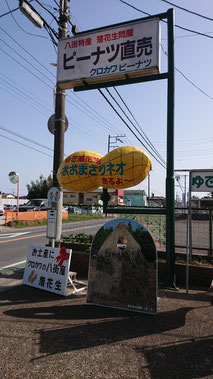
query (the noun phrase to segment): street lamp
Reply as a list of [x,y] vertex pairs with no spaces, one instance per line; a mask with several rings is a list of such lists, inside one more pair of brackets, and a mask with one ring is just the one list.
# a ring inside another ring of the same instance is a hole
[[41,17],[31,5],[25,0],[19,0],[19,7],[22,13],[37,27],[42,28],[44,24],[43,20]]

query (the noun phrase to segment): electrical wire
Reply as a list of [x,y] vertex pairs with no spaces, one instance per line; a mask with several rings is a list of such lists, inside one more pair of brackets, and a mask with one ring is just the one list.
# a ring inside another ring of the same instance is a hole
[[[14,43],[15,43],[23,50],[33,59],[52,76],[55,77],[53,73],[49,70],[40,62],[27,50],[21,45],[7,32],[1,27],[0,26],[0,30],[1,30],[10,38],[11,38]],[[17,53],[15,49],[11,48],[7,43],[0,38],[0,40],[4,43],[11,49],[15,52],[28,63],[31,65],[31,63],[25,59],[18,53]],[[71,94],[74,95],[76,97],[88,107],[88,104],[80,98],[77,94],[73,93]],[[38,71],[53,84],[55,83],[52,81],[39,70],[33,66],[37,71]],[[102,116],[95,110],[90,106],[89,106],[98,116],[104,120],[103,116]],[[104,121],[107,125],[111,122],[108,121]],[[76,100],[72,98],[73,101],[77,101]],[[79,104],[78,101],[77,104]],[[113,126],[112,123],[111,125]],[[69,98],[69,95],[68,96]],[[114,130],[113,131],[114,133]]]
[[10,12],[11,16],[13,19],[16,25],[25,33],[32,36],[37,37],[43,38],[45,39],[49,39],[45,36],[39,35],[31,33],[28,32],[21,27],[18,23],[13,15],[11,10],[10,8],[7,0],[5,0],[5,1]]
[[[6,43],[6,45],[10,48],[23,59],[28,63],[30,63],[18,53],[16,52],[18,51],[14,51],[16,50],[12,48]],[[34,66],[33,65],[34,69],[36,69],[41,75],[45,76],[45,78],[49,80],[52,81],[48,78],[46,77],[48,76],[46,76],[39,70]],[[15,58],[13,58],[2,49],[1,50],[13,59]],[[16,62],[20,64],[21,63],[15,60]],[[2,40],[3,43],[5,43],[5,41]],[[27,69],[26,66],[25,68]],[[32,73],[31,70],[30,72]],[[37,75],[36,77],[38,78]],[[47,85],[46,82],[45,84]],[[114,130],[113,131],[114,133]]]
[[48,10],[39,0],[35,0],[39,5],[51,15],[58,25],[60,29],[61,28],[58,20],[53,13]]
[[1,47],[0,50],[6,54],[8,56],[22,67],[32,74],[35,77],[44,84],[48,87],[52,89],[52,87],[40,78],[25,66],[18,61],[3,49]]
[[43,76],[52,83],[54,82],[50,79],[37,68],[25,58],[20,54],[6,42],[2,39],[0,37],[0,41],[5,44],[5,45],[22,59],[29,64],[30,64],[31,68],[32,67]]
[[[31,54],[18,43],[14,40],[12,36],[2,28],[0,26],[0,29],[8,35],[14,42],[18,44],[19,47],[23,49],[26,53],[45,69],[50,74],[54,77],[54,75],[49,70],[44,67],[46,66],[43,65]],[[55,83],[52,81],[45,75],[27,60],[20,55],[16,50],[12,48],[4,41],[0,38],[0,40],[8,46],[13,51],[20,57],[25,60],[28,64],[32,65],[36,71],[37,70],[40,73],[48,80],[53,84]],[[115,129],[109,128],[109,123],[108,121],[104,121],[104,119],[97,111],[93,109],[89,106],[93,111],[94,112],[99,116],[98,121],[99,123],[100,121],[103,126],[103,122],[107,125],[107,129],[114,133],[120,132],[117,130],[116,132]],[[84,109],[85,109],[85,108],[69,95],[67,96],[69,97]],[[88,105],[78,96],[74,93],[74,97],[75,96],[79,99],[88,107]],[[91,115],[92,114],[91,111],[90,111],[86,109],[87,113],[88,111]],[[91,116],[93,116],[92,118],[94,119],[94,115]],[[105,124],[104,127],[106,128]],[[96,116],[95,116],[96,118],[98,117]],[[101,117],[102,121],[100,119]]]
[[5,136],[1,134],[0,135],[0,136],[4,138],[12,141],[26,147],[30,149],[38,152],[42,154],[50,157],[52,158],[54,157],[46,153],[34,148],[22,143],[11,138]]
[[[198,90],[207,97],[211,100],[213,100],[213,97],[212,97],[209,95],[199,87],[193,82],[189,79],[188,79],[184,73],[176,67],[175,66],[175,70],[181,74],[184,78],[186,80]],[[164,54],[168,57],[168,55],[164,48],[163,47],[161,43],[161,47]]]
[[[0,15],[0,18],[9,14],[13,13],[15,11],[19,10],[19,7],[16,8],[11,10],[10,11]],[[28,0],[30,4],[33,0]]]
[[18,96],[14,94],[13,90],[11,88],[12,93],[5,88],[5,86],[3,87],[0,86],[0,89],[8,94],[13,97],[19,100],[20,101],[22,102],[20,103],[25,103],[26,105],[31,107],[33,109],[40,112],[46,116],[46,113],[43,112],[43,110],[41,110],[35,107],[35,105],[30,103],[31,102],[27,102],[25,98],[24,100],[23,98]]
[[[100,125],[101,124],[105,129],[109,130],[114,133],[116,133],[112,128],[105,126],[105,124],[94,115],[92,115],[91,112],[86,109],[85,110],[85,111],[79,107],[75,104],[74,104],[70,101],[67,98],[67,102],[68,102],[74,106],[83,113],[90,117],[90,118],[96,122]],[[74,100],[73,98],[72,100]],[[90,114],[88,114],[89,112]],[[69,98],[69,95],[68,96]]]
[[161,161],[159,161],[156,157],[144,144],[135,133],[123,118],[118,112],[108,99],[100,89],[98,89],[98,90],[108,103],[119,117],[131,132],[136,138],[146,149],[150,154],[162,167],[166,169],[166,166],[161,163]]
[[5,13],[0,15],[0,19],[1,18],[5,16],[14,12],[15,11],[19,10],[19,7],[16,8]]
[[[17,60],[5,51],[4,49],[0,48],[1,52],[2,51],[13,60],[24,68],[34,76],[47,86],[47,87],[52,88],[52,87],[30,70],[24,65],[22,64]],[[100,124],[100,123],[106,128],[114,132],[115,132],[111,127],[110,129],[108,125],[107,128],[100,119],[97,120],[97,116],[92,115],[91,111],[86,110],[87,112],[87,113],[74,104],[73,105],[82,112],[88,115],[88,113],[90,113],[89,117],[93,119],[94,120]],[[55,83],[45,75],[33,65],[34,68],[48,80],[53,84]],[[29,64],[31,65],[31,63],[27,60],[24,58],[12,48],[11,49],[23,59]],[[76,100],[72,98],[72,100],[79,104]],[[85,107],[84,107],[80,104],[81,107],[85,109]],[[10,47],[7,43],[6,45]],[[30,56],[32,57],[31,53]],[[4,42],[3,39],[2,42]],[[69,94],[68,97],[70,97]],[[94,118],[95,116],[96,118]],[[69,100],[68,101],[69,103]]]
[[[41,107],[43,107],[45,111],[51,112],[51,109],[47,106],[49,106],[49,104],[42,99],[42,102],[39,101],[41,101],[41,97],[39,97],[34,94],[30,91],[22,86],[23,85],[18,84],[13,80],[12,80],[9,78],[4,74],[4,75],[0,73],[0,80],[4,81],[11,89],[15,89],[29,99],[29,98]],[[39,100],[34,100],[34,98],[38,99]],[[46,105],[44,104],[46,103]]]
[[[157,150],[155,149],[156,151],[155,151],[157,153],[157,155],[159,155],[159,153],[157,152]],[[47,78],[45,75],[38,70],[43,75]],[[50,80],[49,77],[48,80]],[[126,113],[122,110],[124,113]],[[159,158],[162,159],[162,157]],[[136,130],[138,131],[137,129]],[[119,105],[119,106],[121,106]],[[113,131],[113,132],[115,132]],[[4,41],[3,41],[4,42]],[[14,50],[14,49],[13,50]],[[19,55],[20,56],[20,55]],[[35,67],[34,68],[35,68]],[[36,69],[37,70],[37,69]],[[117,104],[118,104],[118,103]],[[120,107],[121,108],[121,107]],[[149,145],[150,146],[150,145]]]
[[[23,59],[28,63],[30,64],[29,61],[28,61],[24,58],[18,53],[17,53],[15,49],[11,48],[6,42],[1,39],[0,40],[4,43],[10,48],[19,56]],[[50,79],[39,70],[33,65],[32,65],[34,68],[36,70],[41,74],[47,79],[51,82],[53,83]],[[76,102],[78,103],[76,104],[79,104],[76,100],[72,99]],[[86,110],[87,112],[91,113],[90,111]],[[5,51],[1,49],[4,53]],[[100,120],[97,121],[100,122]],[[107,127],[105,126],[104,126],[105,128]],[[109,129],[109,127],[106,128]],[[46,82],[45,84],[47,85]],[[137,128],[136,129],[138,132]],[[93,116],[92,118],[94,118]],[[112,129],[111,130],[112,132]],[[114,133],[114,130],[113,131]]]
[[213,21],[213,18],[208,17],[200,14],[198,13],[185,8],[171,2],[166,0],[161,0],[161,1],[169,4],[176,7],[177,8],[184,11],[189,13],[200,17],[208,20]]
[[[116,128],[116,126],[112,124],[109,120],[107,120],[99,113],[93,108],[89,105],[74,92],[70,91],[72,95],[74,95],[76,97],[84,104],[96,114],[107,126],[111,125],[114,129],[113,133],[114,132]],[[115,132],[116,133],[117,133],[117,131]],[[119,131],[118,132],[119,134]]]
[[4,32],[8,37],[24,51],[33,59],[44,69],[51,75],[54,77],[55,77],[53,73],[49,70],[36,58],[27,50],[19,43],[5,30],[0,26],[0,30]]
[[0,129],[19,138],[24,139],[26,141],[31,143],[48,150],[51,151],[53,151],[53,149],[49,148],[50,147],[44,145],[29,138],[18,133],[11,130],[0,125]]
[[[207,34],[190,29],[189,28],[183,27],[179,25],[175,24],[175,27],[179,28],[179,29],[194,33],[198,35],[213,39],[213,36],[210,36]],[[139,12],[140,12],[146,15],[151,16],[151,14],[141,10],[141,9],[138,8],[134,6],[123,0],[119,0],[119,1],[136,10]],[[167,21],[163,20],[161,20],[165,23],[167,23]]]
[[163,158],[159,153],[157,150],[146,135],[130,110],[126,103],[121,96],[118,91],[115,87],[113,87],[115,91],[127,109],[131,115],[138,126],[140,130],[137,129],[137,128],[128,116],[124,111],[116,100],[110,92],[108,88],[106,88],[107,91],[118,106],[122,111],[126,117],[130,122],[132,125],[142,138],[144,138],[149,147],[156,153],[161,161],[165,164],[166,164],[165,160]]

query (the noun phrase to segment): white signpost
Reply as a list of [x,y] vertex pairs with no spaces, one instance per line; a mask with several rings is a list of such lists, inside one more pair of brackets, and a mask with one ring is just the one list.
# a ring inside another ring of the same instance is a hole
[[58,50],[57,79],[58,86],[63,89],[71,88],[82,85],[102,82],[106,82],[110,80],[117,80],[154,74],[158,74],[160,65],[160,23],[158,19],[123,24],[118,27],[107,27],[95,32],[95,31],[80,33],[75,37],[59,40]]
[[23,284],[51,292],[61,295],[66,296],[66,292],[68,279],[69,275],[69,270],[72,250],[67,250],[63,247],[62,249],[44,246],[29,246],[29,249],[26,262],[23,279]]
[[56,229],[58,213],[57,209],[56,209],[58,201],[60,200],[60,192],[58,188],[56,187],[51,187],[48,192],[47,196],[48,200],[48,206],[50,209],[48,210],[47,217],[47,228],[46,235],[50,240],[51,246],[54,247],[55,243],[56,233]]

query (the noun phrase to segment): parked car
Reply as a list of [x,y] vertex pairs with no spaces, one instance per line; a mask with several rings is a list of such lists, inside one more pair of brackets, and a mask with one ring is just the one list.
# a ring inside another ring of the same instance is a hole
[[74,208],[70,206],[68,208],[68,214],[74,213]]
[[25,204],[19,206],[19,212],[34,211],[44,211],[49,209],[48,206],[48,199],[31,199]]
[[13,210],[13,208],[14,206],[9,204],[5,204],[4,207],[5,210]]
[[0,216],[3,216],[4,214],[4,207],[0,205]]

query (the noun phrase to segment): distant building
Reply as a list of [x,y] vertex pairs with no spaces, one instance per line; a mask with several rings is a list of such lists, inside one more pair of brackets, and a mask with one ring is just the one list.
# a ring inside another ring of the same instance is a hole
[[[78,205],[82,204],[89,205],[100,204],[101,197],[103,190],[102,188],[99,188],[95,190],[94,191],[85,193],[81,193],[69,191],[65,189],[63,191],[63,204],[66,205]],[[119,190],[109,189],[108,192],[110,196],[109,206],[110,205],[124,205],[124,190]]]
[[162,196],[154,196],[154,194],[149,198],[147,198],[148,204],[151,207],[165,207],[166,205],[166,198]]
[[208,197],[198,198],[194,196],[193,196],[191,200],[191,207],[194,208],[212,209],[213,209],[213,199],[212,197]]
[[15,195],[14,195],[10,193],[0,193],[0,198],[3,199],[15,199],[16,198]]
[[146,206],[147,204],[147,199],[146,194],[144,190],[124,190],[124,204],[127,206]]

